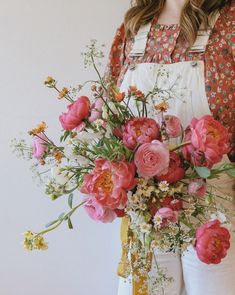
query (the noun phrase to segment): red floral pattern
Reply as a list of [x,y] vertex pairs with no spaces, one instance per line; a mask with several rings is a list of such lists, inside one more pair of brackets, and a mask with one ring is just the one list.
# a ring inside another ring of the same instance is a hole
[[147,43],[146,51],[144,57],[130,57],[129,55],[133,42],[133,38],[126,39],[124,25],[122,24],[118,29],[111,48],[110,57],[107,72],[117,84],[120,85],[127,70],[131,63],[137,63],[149,62],[166,64],[192,60],[203,60],[205,63],[205,77],[206,91],[211,111],[216,119],[221,121],[235,137],[235,32],[234,28],[235,22],[235,4],[233,3],[230,7],[225,6],[211,34],[205,53],[191,53],[187,52],[187,44],[179,38],[180,30],[180,25],[162,25],[157,23],[156,17],[152,20],[152,24]]

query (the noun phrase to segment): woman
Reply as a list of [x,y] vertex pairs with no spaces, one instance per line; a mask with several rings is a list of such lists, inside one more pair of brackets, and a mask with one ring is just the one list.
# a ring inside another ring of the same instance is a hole
[[[231,133],[232,142],[234,143],[235,131],[235,6],[234,0],[138,0],[126,14],[124,22],[118,30],[111,48],[110,59],[108,71],[109,75],[120,88],[125,92],[130,85],[136,85],[141,91],[150,91],[156,82],[163,83],[158,74],[160,70],[166,71],[172,80],[177,81],[177,89],[187,89],[183,99],[173,99],[169,102],[170,107],[168,112],[180,116],[185,128],[193,116],[198,117],[211,113],[227,127]],[[157,253],[157,259],[160,266],[167,268],[167,275],[175,279],[159,292],[149,291],[150,295],[162,294],[173,295],[235,295],[235,275],[234,271],[235,259],[235,244],[232,240],[230,252],[220,265],[207,265],[199,262],[192,247],[181,257],[174,254],[164,253]],[[234,182],[226,175],[218,183],[223,194],[229,194],[234,196]],[[132,295],[132,284],[120,279],[118,295]],[[149,102],[149,116],[154,116],[153,105]],[[234,159],[234,145],[229,157]],[[152,275],[157,275],[153,268]]]

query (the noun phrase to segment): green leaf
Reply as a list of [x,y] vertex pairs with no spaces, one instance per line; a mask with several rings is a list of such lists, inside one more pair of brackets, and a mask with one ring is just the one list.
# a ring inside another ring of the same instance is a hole
[[70,218],[68,218],[68,225],[69,229],[73,229],[73,225]]
[[194,167],[197,173],[200,177],[205,179],[209,177],[211,174],[210,168],[209,170],[207,167]]
[[54,220],[46,224],[45,227],[48,228],[58,222],[58,218],[57,220]]
[[71,193],[68,197],[68,204],[71,209],[73,208],[73,193]]
[[235,167],[233,168],[228,170],[227,173],[228,175],[235,178]]

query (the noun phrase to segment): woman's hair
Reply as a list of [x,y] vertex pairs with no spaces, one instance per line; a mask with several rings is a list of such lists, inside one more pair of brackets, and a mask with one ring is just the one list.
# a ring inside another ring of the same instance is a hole
[[[219,10],[223,8],[226,4],[230,4],[235,0],[188,0],[185,5],[182,12],[180,21],[181,31],[181,36],[183,39],[188,41],[189,45],[192,45],[195,41],[197,36],[197,32],[199,28],[202,23],[207,29],[209,25],[208,17]],[[166,0],[136,0],[132,2],[132,6],[127,12],[125,16],[124,22],[126,34],[127,38],[135,35],[141,25],[150,22],[155,16],[159,16],[165,4]]]

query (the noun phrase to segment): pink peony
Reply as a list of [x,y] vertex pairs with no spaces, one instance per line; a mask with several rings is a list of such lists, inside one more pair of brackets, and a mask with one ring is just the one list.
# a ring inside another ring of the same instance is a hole
[[141,118],[134,118],[128,121],[125,126],[122,127],[123,135],[122,139],[125,146],[130,149],[134,149],[138,144],[141,144],[148,143],[155,139],[159,139],[160,137],[160,131],[159,126],[155,120],[148,118],[145,117]]
[[204,196],[206,192],[207,187],[205,181],[202,179],[196,179],[192,181],[191,181],[188,186],[188,192],[189,194],[200,198],[204,197]]
[[102,114],[102,108],[104,103],[102,99],[101,98],[97,98],[99,99],[96,99],[95,103],[92,104],[91,109],[91,113],[88,119],[89,119],[90,123],[91,122],[97,121],[96,120],[101,118]]
[[79,126],[82,122],[82,121],[88,117],[90,109],[90,103],[89,99],[85,96],[81,96],[83,97],[80,97],[73,103],[68,106],[68,112],[66,113],[62,113],[59,118],[61,124],[64,130],[72,130]]
[[40,137],[35,136],[33,140],[33,156],[38,160],[40,160],[43,156],[47,149],[46,142],[47,144],[46,136],[42,133],[38,135]]
[[182,200],[177,199],[173,199],[171,196],[167,196],[161,201],[161,205],[164,207],[170,208],[171,209],[175,211],[178,211],[182,209],[183,208],[183,204]]
[[178,212],[171,209],[172,208],[162,207],[164,208],[160,208],[156,213],[154,217],[154,220],[157,227],[161,228],[167,226],[170,222],[175,223],[178,221]]
[[185,174],[185,171],[183,167],[182,162],[178,154],[174,152],[171,152],[170,155],[170,161],[168,170],[166,174],[159,176],[158,176],[155,178],[159,181],[166,181],[169,183],[173,183],[178,181],[184,178]]
[[179,118],[175,116],[171,115],[168,115],[164,116],[165,129],[167,134],[170,138],[176,138],[181,135],[182,131],[181,122]]
[[221,227],[221,224],[219,220],[214,220],[202,225],[198,229],[196,233],[196,240],[195,249],[197,253],[199,259],[203,262],[207,264],[216,264],[220,263],[223,258],[227,255],[227,251],[230,247],[230,233],[225,227]]
[[192,119],[190,126],[186,129],[185,136],[185,141],[190,141],[193,143],[186,146],[182,149],[184,157],[193,164],[197,166],[205,166],[211,168],[215,164],[221,161],[223,155],[228,153],[230,149],[229,139],[229,135],[228,131],[220,122],[216,120],[210,115],[207,115],[198,120],[196,119]]
[[87,213],[93,220],[98,221],[105,223],[109,223],[113,221],[117,216],[115,212],[112,210],[108,208],[103,207],[94,197],[89,197],[86,202],[84,206],[85,209]]
[[134,188],[137,183],[136,179],[134,178],[135,174],[135,168],[134,164],[126,161],[119,162],[117,163],[102,159],[95,160],[95,167],[93,171],[85,176],[82,188],[79,190],[83,193],[91,195],[89,196],[94,196],[101,205],[110,209],[122,209],[125,207],[127,199],[127,191]]
[[156,140],[151,143],[147,143],[143,144],[140,146],[135,154],[134,159],[135,164],[137,168],[139,176],[144,177],[152,177],[157,175],[158,176],[163,174],[166,173],[169,166],[169,162],[170,158],[169,151],[166,146],[161,142]]

